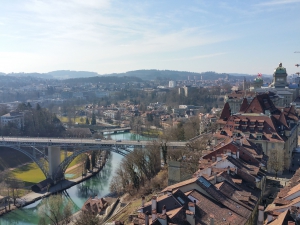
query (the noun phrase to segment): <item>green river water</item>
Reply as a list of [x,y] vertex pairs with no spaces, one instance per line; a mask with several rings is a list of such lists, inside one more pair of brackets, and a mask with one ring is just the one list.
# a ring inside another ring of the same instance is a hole
[[[85,181],[70,188],[65,191],[72,201],[74,208],[74,212],[79,210],[87,199],[91,196],[95,196],[102,197],[109,194],[109,185],[113,175],[115,171],[119,165],[121,161],[123,156],[115,153],[112,153],[110,158],[107,163],[104,169],[98,174],[90,179]],[[39,217],[38,216],[38,209],[40,205],[40,200],[21,209],[15,210],[1,217],[0,218],[0,225],[34,225],[38,224]],[[148,140],[148,138],[130,133],[120,133],[111,135],[111,138],[115,140],[121,139],[122,140]]]

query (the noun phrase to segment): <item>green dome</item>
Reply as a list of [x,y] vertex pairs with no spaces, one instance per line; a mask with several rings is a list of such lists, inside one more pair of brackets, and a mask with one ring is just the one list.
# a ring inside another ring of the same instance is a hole
[[274,70],[274,73],[279,74],[286,74],[286,68],[284,67],[282,67],[282,63],[280,63],[278,67]]

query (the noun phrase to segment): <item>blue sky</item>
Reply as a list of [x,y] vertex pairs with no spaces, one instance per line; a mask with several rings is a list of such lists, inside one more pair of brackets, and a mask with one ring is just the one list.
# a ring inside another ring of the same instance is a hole
[[132,1],[127,0],[0,0],[0,72],[47,72],[57,70],[70,70],[93,71],[101,74],[142,69],[163,69],[198,72],[208,71],[257,74],[258,73],[271,74],[280,61],[290,74],[300,71],[294,65],[300,62],[300,53],[296,54],[295,50],[300,52],[300,0],[269,0],[263,1],[249,0],[245,1],[235,0],[222,1],[212,0],[185,0],[149,0],[145,1],[141,0]]

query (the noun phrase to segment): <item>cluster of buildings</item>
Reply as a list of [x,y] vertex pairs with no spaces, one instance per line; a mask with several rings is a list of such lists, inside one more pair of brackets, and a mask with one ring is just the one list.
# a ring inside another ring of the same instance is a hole
[[300,77],[296,77],[294,83],[288,83],[288,75],[286,69],[282,66],[281,62],[278,67],[274,70],[272,82],[263,84],[265,83],[261,75],[258,75],[251,84],[249,87],[244,79],[243,86],[243,90],[236,90],[229,94],[226,94],[224,99],[230,106],[232,114],[239,112],[240,106],[245,98],[246,98],[248,102],[251,102],[256,95],[265,93],[269,95],[270,98],[275,105],[279,107],[287,107],[291,105],[298,107],[299,103]]
[[293,154],[298,144],[299,117],[293,100],[299,95],[299,87],[288,85],[286,81],[287,74],[281,63],[274,71],[273,81],[266,90],[253,89],[233,92],[225,98],[226,103],[219,117],[206,115],[200,115],[206,120],[216,121],[218,129],[213,135],[213,143],[200,159],[197,171],[193,174],[193,178],[186,180],[183,163],[179,162],[169,162],[169,186],[149,199],[142,198],[138,214],[130,216],[131,224],[136,225],[146,224],[151,225],[184,224],[190,225],[203,224],[256,224],[260,225],[267,224],[271,225],[296,224],[296,220],[300,218],[300,178],[300,171],[298,169],[288,185],[282,188],[272,204],[265,209],[263,205],[264,201],[263,197],[266,187],[266,172],[275,173],[281,173],[285,170],[290,170]]
[[300,219],[300,212],[299,208],[300,204],[300,182],[299,184],[300,176],[300,169],[298,169],[290,180],[288,184],[280,189],[272,204],[269,204],[264,210],[264,211],[266,215],[266,219],[265,223],[273,225],[273,221],[275,225],[280,223],[275,223],[276,221],[281,220],[283,221],[285,219],[292,216],[293,218]]
[[[257,147],[254,143],[244,138],[234,139],[228,138],[221,143],[215,146],[213,150],[199,160],[199,170],[194,174],[193,178],[176,183],[167,187],[148,201],[143,196],[141,200],[141,206],[138,210],[138,214],[130,216],[131,224],[136,225],[146,224],[151,225],[184,224],[188,225],[205,224],[256,224],[257,213],[265,186],[266,177],[263,170],[267,162],[268,158],[263,152],[261,148]],[[175,168],[168,168],[174,170],[172,174],[179,177],[181,173],[176,173]],[[180,177],[176,178],[171,178],[180,180]]]

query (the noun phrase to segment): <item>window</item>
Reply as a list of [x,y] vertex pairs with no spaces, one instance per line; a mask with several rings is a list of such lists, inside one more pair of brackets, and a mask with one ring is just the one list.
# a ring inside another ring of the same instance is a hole
[[272,148],[275,148],[275,143],[272,143]]

